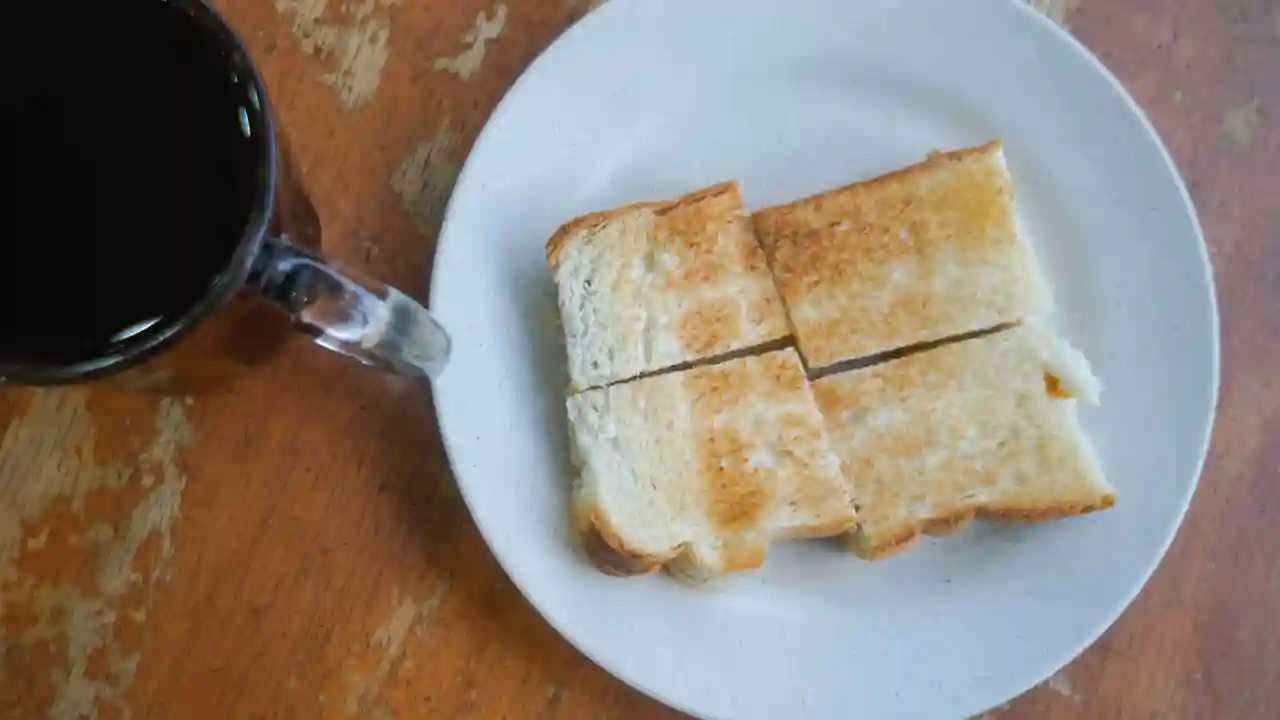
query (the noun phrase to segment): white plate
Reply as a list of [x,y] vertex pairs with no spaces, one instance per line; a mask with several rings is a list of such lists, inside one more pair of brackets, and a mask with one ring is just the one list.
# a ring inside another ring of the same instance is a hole
[[[563,36],[526,72],[495,112],[472,152],[452,198],[435,268],[432,307],[456,339],[455,357],[434,391],[442,430],[465,499],[492,551],[525,595],[560,632],[597,663],[642,691],[691,713],[718,718],[964,717],[994,706],[1040,682],[1099,636],[1138,592],[1171,541],[1196,484],[1212,422],[1218,375],[1217,320],[1207,255],[1189,197],[1153,129],[1119,84],[1087,51],[1042,17],[1013,0],[613,0]],[[560,223],[578,214],[640,199],[665,198],[728,178],[738,178],[753,209],[910,164],[932,149],[960,147],[1003,136],[1022,214],[1055,289],[1060,329],[1091,358],[1106,387],[1101,408],[1082,411],[1119,498],[1116,509],[1090,517],[1026,527],[984,525],[882,563],[865,563],[820,542],[776,544],[763,571],[710,588],[691,590],[661,575],[623,581],[598,574],[577,554],[566,514],[571,473],[565,442],[563,349],[543,243]]]

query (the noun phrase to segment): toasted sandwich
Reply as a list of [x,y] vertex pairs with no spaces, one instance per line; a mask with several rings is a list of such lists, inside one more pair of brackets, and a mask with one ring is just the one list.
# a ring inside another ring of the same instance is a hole
[[1101,388],[1083,355],[1051,332],[1032,322],[1020,326],[817,380],[813,389],[859,516],[859,528],[851,535],[853,551],[864,558],[877,559],[909,546],[923,534],[945,533],[978,518],[1005,520],[1047,520],[1109,508],[1116,500],[1098,459],[1077,418],[1076,399],[1096,404]]
[[567,400],[573,458],[580,472],[573,489],[573,516],[588,557],[605,573],[624,576],[643,574],[664,567],[681,579],[700,581],[762,566],[770,540],[786,537],[819,537],[846,534],[856,523],[855,513],[800,361],[792,348],[636,380],[572,395]]
[[573,391],[599,387],[660,370],[718,359],[740,350],[780,344],[790,332],[763,253],[743,206],[738,185],[731,182],[700,190],[671,202],[637,204],[574,219],[558,230],[546,246],[557,289]]
[[759,211],[753,216],[757,232],[767,253],[802,356],[812,370],[1040,316],[1050,310],[1050,297],[1028,244],[1019,236],[1012,185],[999,140],[980,147],[933,155],[915,166],[785,205]]

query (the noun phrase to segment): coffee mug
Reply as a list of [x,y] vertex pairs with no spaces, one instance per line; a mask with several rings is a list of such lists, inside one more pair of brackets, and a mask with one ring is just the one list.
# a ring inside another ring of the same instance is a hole
[[339,269],[318,255],[320,223],[298,179],[288,146],[275,121],[263,82],[238,36],[217,12],[199,0],[117,0],[80,4],[33,3],[19,12],[37,14],[21,26],[51,29],[55,45],[21,73],[6,105],[17,109],[18,129],[8,136],[17,155],[6,160],[18,207],[0,258],[0,382],[46,384],[119,377],[202,378],[270,351],[278,326],[299,327],[325,348],[403,375],[434,378],[443,370],[451,346],[447,335],[426,309],[399,290]]

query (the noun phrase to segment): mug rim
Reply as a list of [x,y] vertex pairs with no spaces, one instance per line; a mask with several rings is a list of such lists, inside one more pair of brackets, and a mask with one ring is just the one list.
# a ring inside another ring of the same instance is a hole
[[240,36],[217,10],[200,0],[160,0],[190,13],[222,50],[229,69],[245,75],[249,87],[256,96],[263,132],[255,141],[265,160],[265,171],[260,177],[263,181],[235,249],[213,283],[197,302],[182,312],[165,318],[138,334],[116,344],[108,351],[97,356],[71,363],[28,363],[0,361],[0,385],[11,382],[34,385],[61,384],[89,380],[118,373],[142,363],[169,348],[231,299],[247,283],[255,257],[259,253],[275,210],[278,152],[274,117],[265,85]]

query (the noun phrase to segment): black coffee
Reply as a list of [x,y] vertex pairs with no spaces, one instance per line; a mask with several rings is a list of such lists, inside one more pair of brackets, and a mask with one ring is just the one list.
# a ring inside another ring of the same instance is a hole
[[8,176],[6,238],[0,246],[0,365],[68,365],[108,355],[190,313],[228,267],[266,180],[257,97],[224,42],[177,0],[113,0],[109,2],[29,3],[39,17],[12,26],[40,35],[38,52],[7,74],[4,107],[17,121],[7,133],[3,172]]

